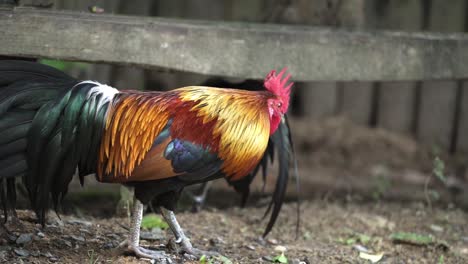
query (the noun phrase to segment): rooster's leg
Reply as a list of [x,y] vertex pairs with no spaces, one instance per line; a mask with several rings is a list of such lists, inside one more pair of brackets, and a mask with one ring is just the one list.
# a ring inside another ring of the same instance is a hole
[[211,186],[211,183],[213,182],[204,182],[206,183],[202,183],[201,192],[199,195],[194,195],[191,191],[189,194],[191,197],[193,201],[192,211],[195,212],[199,212],[204,205],[206,200],[207,194]]
[[155,259],[159,260],[163,262],[171,262],[169,258],[161,251],[155,251],[143,248],[139,246],[140,233],[140,229],[143,213],[144,208],[142,203],[135,198],[134,201],[134,206],[130,231],[129,237],[126,243],[129,250],[139,257],[146,258]]
[[165,208],[161,206],[160,209],[162,215],[174,234],[176,238],[176,243],[182,247],[182,251],[189,254],[197,257],[201,257],[202,255],[211,256],[218,255],[218,253],[209,251],[203,251],[193,247],[191,243],[189,238],[185,235],[176,218],[174,212]]

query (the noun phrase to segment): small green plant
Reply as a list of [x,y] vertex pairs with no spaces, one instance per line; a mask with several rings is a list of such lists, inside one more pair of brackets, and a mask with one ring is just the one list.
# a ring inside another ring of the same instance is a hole
[[281,252],[281,254],[276,256],[273,258],[273,262],[278,263],[288,263],[288,259],[287,258],[284,254],[284,252]]
[[359,234],[354,234],[348,237],[349,238],[344,238],[340,237],[337,241],[345,245],[353,245],[357,243],[361,243],[365,245],[369,243],[370,242],[372,238],[371,237],[364,234],[361,234],[357,233]]
[[395,242],[402,243],[417,245],[427,245],[434,244],[436,241],[434,237],[429,235],[424,235],[408,232],[398,232],[390,235],[390,239]]
[[434,159],[433,164],[433,173],[436,177],[436,178],[445,183],[446,181],[446,177],[444,172],[445,170],[445,164],[437,155]]
[[[432,173],[434,177],[440,181],[445,184],[446,182],[445,169],[445,165],[444,161],[440,159],[437,155],[435,151],[433,152],[434,156]],[[440,196],[438,192],[434,190],[431,190],[429,186],[431,179],[433,176],[428,176],[425,182],[424,186],[424,190],[426,201],[430,210],[432,210],[432,200],[439,200]]]
[[199,263],[202,264],[211,264],[213,263],[212,260],[205,255],[202,255],[199,260]]
[[99,258],[99,256],[96,257],[95,254],[94,250],[90,249],[92,250],[88,250],[88,261],[89,259],[88,263],[90,264],[94,264],[97,263],[97,262]]
[[72,69],[72,68],[85,69],[87,68],[89,64],[80,62],[73,62],[57,60],[45,59],[40,59],[38,62],[55,68],[62,71],[66,71]]
[[373,190],[372,195],[375,200],[380,200],[385,193],[391,188],[391,182],[387,176],[382,174],[378,174],[373,177]]
[[154,228],[166,229],[169,227],[167,223],[160,217],[155,214],[147,214],[149,215],[145,215],[142,220],[141,227],[144,229],[150,230]]

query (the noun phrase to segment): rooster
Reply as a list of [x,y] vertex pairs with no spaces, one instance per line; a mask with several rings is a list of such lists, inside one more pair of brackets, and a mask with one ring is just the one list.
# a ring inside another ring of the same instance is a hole
[[[97,181],[105,183],[118,183],[134,188],[134,205],[130,230],[126,245],[136,256],[157,259],[167,259],[164,252],[153,251],[139,246],[139,235],[144,205],[152,201],[157,205],[184,252],[197,256],[208,253],[194,248],[177,221],[173,210],[183,188],[193,184],[202,183],[223,177],[232,182],[241,181],[255,169],[264,156],[271,135],[278,131],[286,136],[279,127],[288,108],[290,92],[293,83],[288,83],[290,75],[283,77],[285,69],[278,74],[273,70],[266,76],[263,91],[251,91],[200,86],[190,86],[163,92],[147,92],[117,89],[92,81],[79,81],[51,67],[33,62],[0,60],[0,166],[0,197],[5,210],[14,208],[16,196],[14,185],[17,178],[21,177],[28,194],[31,205],[43,226],[50,201],[56,207],[66,194],[71,180],[76,171],[82,185],[85,176],[95,174]],[[277,182],[272,201],[272,213],[264,235],[268,234],[274,224],[283,202],[287,181],[287,172]]]

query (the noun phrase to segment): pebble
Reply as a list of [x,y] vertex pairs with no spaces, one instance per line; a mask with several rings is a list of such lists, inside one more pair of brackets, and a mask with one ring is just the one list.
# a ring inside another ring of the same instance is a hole
[[306,262],[304,261],[299,260],[301,259],[293,259],[292,261],[291,259],[291,264],[306,264]]
[[214,238],[209,239],[210,244],[214,246],[221,244],[226,244],[226,243],[222,238],[218,237]]
[[87,221],[83,220],[75,219],[71,219],[67,221],[67,223],[74,224],[76,224],[88,226],[92,226],[92,222]]
[[250,250],[255,251],[255,247],[252,245],[246,245],[245,247]]
[[[108,233],[110,234],[106,234],[107,237],[119,240],[120,239],[122,238],[116,234],[112,233]],[[142,231],[140,235],[146,232],[148,231]]]
[[360,252],[369,253],[369,250],[365,247],[361,245],[357,244],[356,244],[352,247],[355,249]]
[[267,242],[273,245],[279,244],[277,243],[279,242],[275,239],[273,238],[269,239],[271,238],[267,239]]
[[444,228],[443,230],[443,227],[436,225],[430,225],[430,229],[435,232],[443,232]]
[[61,242],[69,247],[72,247],[72,243],[69,241],[65,240],[61,240]]
[[41,255],[48,258],[52,258],[54,256],[49,252],[43,252],[45,253],[41,253]]
[[113,243],[111,242],[109,242],[103,245],[103,249],[110,249],[115,247]]
[[81,236],[76,236],[72,235],[71,238],[76,241],[81,242],[85,243],[83,242],[85,242],[85,238]]
[[44,238],[45,236],[45,234],[41,232],[37,232],[37,234],[36,235],[41,238]]
[[80,232],[90,234],[90,231],[88,229],[80,228],[79,230]]
[[56,257],[51,257],[48,259],[52,262],[58,262],[59,259]]
[[14,251],[18,256],[24,257],[28,257],[30,255],[29,251],[26,250],[21,248],[15,248]]
[[31,242],[32,238],[32,234],[28,233],[24,233],[26,234],[21,234],[16,240],[16,244],[21,245],[27,244],[27,243]]
[[273,257],[269,256],[263,256],[262,259],[263,260],[271,262],[273,262]]

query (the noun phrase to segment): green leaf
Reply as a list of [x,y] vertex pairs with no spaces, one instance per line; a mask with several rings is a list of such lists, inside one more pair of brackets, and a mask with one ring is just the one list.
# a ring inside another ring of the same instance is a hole
[[443,161],[437,156],[434,158],[433,167],[433,174],[441,181],[445,183],[446,182],[446,178],[444,173],[445,169],[445,165]]
[[364,244],[366,244],[370,242],[371,239],[372,238],[368,236],[363,234],[359,234],[358,237],[359,241]]
[[155,214],[148,214],[143,217],[141,225],[141,228],[150,230],[154,228],[166,229],[169,227],[168,225],[162,218]]
[[364,234],[359,234],[359,233],[357,234],[353,234],[347,238],[341,238],[343,237],[338,238],[337,242],[347,245],[353,245],[359,242],[363,244],[368,244],[371,240],[372,239],[371,237]]
[[287,258],[284,254],[285,253],[281,253],[280,255],[274,257],[273,260],[274,262],[279,263],[288,263],[288,259]]
[[434,237],[427,235],[423,235],[414,233],[404,232],[397,232],[399,233],[395,233],[391,234],[390,238],[395,242],[411,244],[416,245],[423,245],[421,246],[433,244],[436,242],[434,238]]
[[91,65],[90,64],[81,62],[74,62],[57,60],[45,59],[40,59],[38,62],[55,68],[62,71],[66,71],[70,69],[75,68],[83,70],[84,70]]
[[40,61],[39,59],[39,63],[47,65],[55,68],[59,70],[63,71],[65,70],[67,66],[65,62],[64,61],[54,60],[45,59],[41,59]]

